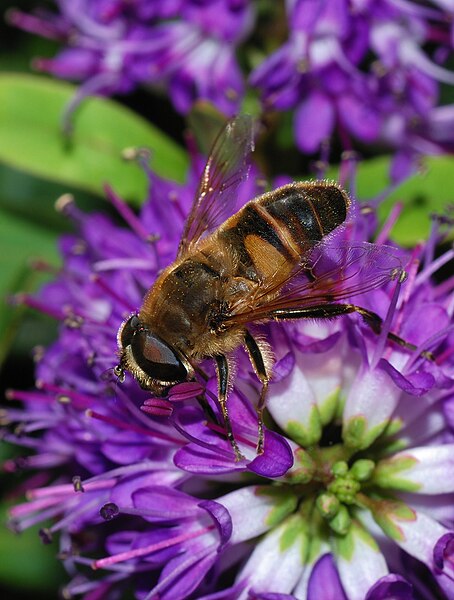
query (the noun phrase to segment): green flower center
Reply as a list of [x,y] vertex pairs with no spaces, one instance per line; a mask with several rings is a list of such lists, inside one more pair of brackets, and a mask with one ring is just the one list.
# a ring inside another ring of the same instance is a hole
[[407,443],[397,435],[403,425],[399,419],[390,419],[370,428],[364,417],[353,418],[346,423],[342,421],[343,403],[339,394],[329,398],[330,404],[323,405],[321,411],[315,406],[306,428],[296,421],[282,423],[282,428],[297,445],[294,455],[294,464],[284,478],[270,485],[260,486],[260,493],[271,497],[274,506],[267,520],[268,524],[280,537],[283,548],[296,542],[300,545],[303,562],[315,560],[318,550],[328,543],[334,553],[350,560],[357,539],[379,554],[379,549],[363,517],[367,512],[390,540],[402,540],[405,524],[416,518],[414,510],[403,501],[396,492],[417,492],[420,486],[412,478],[412,469],[417,460],[403,453]]
[[328,523],[331,529],[340,534],[346,534],[351,524],[351,518],[347,506],[357,504],[357,494],[361,491],[361,483],[366,481],[370,478],[375,467],[375,463],[367,459],[359,459],[353,463],[350,469],[346,461],[339,461],[334,464],[331,470],[333,478],[331,482],[326,486],[326,491],[319,494],[316,500],[316,505],[321,515]]

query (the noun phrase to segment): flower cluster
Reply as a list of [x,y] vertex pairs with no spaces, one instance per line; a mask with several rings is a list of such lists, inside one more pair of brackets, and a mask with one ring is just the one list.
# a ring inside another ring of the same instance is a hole
[[[294,124],[297,146],[305,153],[319,152],[324,142],[336,131],[344,149],[350,150],[355,139],[365,146],[374,143],[396,151],[392,174],[397,180],[405,177],[418,157],[424,154],[437,154],[452,151],[452,129],[454,122],[454,106],[438,107],[439,82],[454,84],[454,73],[438,64],[447,58],[452,47],[451,23],[453,12],[446,2],[421,2],[385,0],[328,0],[322,3],[303,0],[288,0],[287,17],[290,31],[288,40],[252,73],[251,83],[260,89],[265,107],[280,110],[295,109]],[[431,47],[432,57],[424,50]]]
[[83,82],[69,110],[86,95],[128,93],[140,84],[149,84],[158,89],[165,87],[178,111],[186,113],[196,99],[209,100],[228,116],[237,112],[244,90],[243,77],[235,56],[236,47],[249,34],[254,22],[254,14],[251,3],[247,0],[175,0],[163,2],[159,0],[63,0],[59,2],[59,14],[30,15],[14,10],[9,13],[9,21],[28,31],[63,42],[67,46],[53,59],[35,59],[34,67],[62,78]]
[[[78,233],[61,238],[64,267],[58,277],[35,297],[22,296],[22,301],[56,317],[61,324],[58,341],[37,356],[37,388],[32,391],[10,391],[10,398],[23,404],[7,411],[7,419],[16,425],[4,438],[32,450],[31,456],[5,463],[6,470],[37,469],[51,479],[44,485],[32,479],[27,494],[28,501],[11,508],[12,523],[18,531],[49,518],[53,524],[40,533],[47,544],[59,533],[61,558],[72,577],[64,596],[117,598],[127,589],[143,600],[224,599],[315,599],[454,598],[454,470],[452,461],[454,414],[454,279],[436,283],[433,275],[454,256],[452,249],[435,258],[434,249],[441,235],[437,226],[428,241],[409,253],[385,247],[395,216],[378,232],[372,208],[363,207],[339,234],[336,247],[363,248],[355,277],[359,277],[368,260],[378,271],[399,258],[409,276],[391,279],[381,287],[365,290],[356,303],[382,317],[382,326],[375,332],[356,315],[330,321],[262,325],[262,332],[271,342],[276,359],[267,406],[264,453],[256,456],[258,383],[246,355],[238,351],[236,383],[228,399],[234,434],[245,460],[237,461],[226,436],[216,399],[216,378],[174,386],[167,401],[152,398],[130,378],[116,384],[111,376],[116,360],[116,331],[124,318],[139,307],[144,293],[160,271],[176,254],[179,236],[195,185],[178,186],[151,176],[151,194],[138,217],[109,189],[106,193],[128,226],[120,227],[103,214],[82,214],[70,197],[61,198],[57,206],[74,221]],[[254,181],[248,180],[243,194],[253,195]],[[374,235],[376,247],[363,244]],[[101,577],[91,577],[91,568],[100,571]]]
[[[36,59],[35,67],[59,77],[83,82],[67,112],[88,94],[128,93],[141,83],[159,89],[165,89],[178,112],[187,113],[197,99],[208,100],[228,116],[237,112],[246,92],[244,80],[260,93],[263,110],[294,111],[294,128],[297,145],[305,153],[327,153],[326,142],[333,138],[340,140],[342,148],[348,150],[353,146],[382,148],[396,152],[391,174],[397,180],[407,176],[421,155],[453,152],[454,109],[452,105],[439,106],[439,83],[454,84],[454,74],[443,66],[452,51],[453,8],[447,1],[420,2],[409,0],[288,0],[284,17],[275,7],[277,24],[266,29],[272,39],[260,39],[261,29],[254,26],[262,5],[251,0],[173,0],[169,2],[134,0],[59,0],[59,14],[28,15],[14,10],[9,13],[10,22],[26,30],[61,41],[66,47],[53,59]],[[245,72],[240,68],[236,55],[239,48],[243,51]],[[283,42],[281,33],[287,27],[289,37]],[[251,73],[248,66],[263,60]],[[248,42],[253,29],[256,33],[253,42]],[[269,55],[262,49],[274,48]]]

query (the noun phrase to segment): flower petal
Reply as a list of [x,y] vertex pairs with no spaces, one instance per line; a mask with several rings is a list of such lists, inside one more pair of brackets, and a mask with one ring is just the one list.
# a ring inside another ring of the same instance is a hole
[[429,446],[409,449],[379,462],[373,474],[373,482],[384,488],[390,488],[426,494],[440,494],[454,492],[454,443],[440,446]]
[[342,584],[346,595],[349,600],[364,600],[369,589],[382,577],[388,575],[388,568],[384,557],[372,536],[357,522],[353,522],[346,536],[333,539],[333,547],[335,552],[336,562]]
[[365,95],[361,98],[354,94],[345,94],[339,98],[339,112],[342,116],[342,120],[347,128],[357,137],[364,142],[370,142],[376,139],[380,131],[381,119],[378,109],[370,100],[367,96],[367,90],[364,90]]
[[385,371],[379,368],[371,369],[363,365],[352,385],[346,401],[343,417],[343,439],[349,447],[366,448],[381,434],[388,423],[389,419],[397,405],[401,393],[392,380]]
[[133,503],[135,508],[142,511],[143,517],[154,522],[167,521],[174,521],[191,517],[192,519],[197,512],[197,499],[183,492],[170,487],[158,486],[150,486],[148,487],[139,489],[132,494]]
[[270,393],[267,402],[267,407],[274,419],[285,432],[302,446],[309,446],[319,440],[321,435],[321,422],[315,396],[302,370],[297,365],[286,379],[270,386]]
[[404,376],[387,361],[382,358],[379,362],[379,367],[383,369],[390,377],[398,387],[407,393],[416,396],[421,396],[430,390],[435,385],[435,378],[431,373],[422,371],[417,371],[408,375]]
[[334,126],[335,114],[332,102],[329,97],[322,93],[317,91],[313,91],[308,96],[298,107],[295,114],[295,131],[297,143],[300,149],[305,152],[310,153],[316,152],[320,147],[323,141],[330,137]]
[[293,464],[293,454],[289,444],[284,437],[277,433],[264,429],[264,450],[263,454],[259,455],[248,464],[248,470],[256,473],[264,477],[274,478],[284,476]]
[[232,519],[233,529],[231,543],[235,544],[255,537],[265,532],[278,523],[296,508],[298,501],[297,495],[291,491],[276,493],[268,486],[249,486],[234,491],[224,496],[217,498],[217,502],[223,505],[228,511]]
[[324,554],[317,562],[314,566],[308,583],[307,596],[307,600],[317,600],[321,598],[324,600],[348,600],[343,589],[337,569],[335,565],[331,554]]
[[213,518],[220,534],[221,545],[225,545],[230,538],[232,533],[232,520],[226,508],[221,504],[217,502],[206,500],[208,501],[202,501],[198,506],[208,512]]
[[390,574],[383,577],[372,586],[366,596],[365,600],[414,600],[413,590],[413,586],[401,576],[394,574]]
[[454,597],[454,570],[453,566],[454,552],[454,532],[450,532],[442,535],[435,545],[433,552],[433,557],[436,569],[435,572],[436,578],[438,582],[444,590],[448,598]]
[[[302,550],[306,541],[302,529],[299,535],[293,535],[293,543],[284,543],[286,532],[295,527],[294,519],[290,519],[272,530],[256,544],[252,553],[239,575],[239,580],[245,580],[253,598],[260,594],[274,592],[280,594],[290,594],[298,580],[303,567]],[[241,599],[249,597],[246,593],[242,593]],[[296,520],[300,519],[296,515]]]

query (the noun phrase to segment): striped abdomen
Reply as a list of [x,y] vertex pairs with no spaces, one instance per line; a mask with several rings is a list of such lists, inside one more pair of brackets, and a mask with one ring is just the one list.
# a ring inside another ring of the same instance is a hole
[[304,254],[325,236],[345,221],[350,203],[347,194],[335,184],[323,182],[292,183],[265,194],[248,203],[222,226],[219,232],[219,241],[234,248],[239,256],[241,267],[238,274],[259,280],[275,274],[277,269],[281,271],[282,277],[291,272],[295,265],[299,263]]

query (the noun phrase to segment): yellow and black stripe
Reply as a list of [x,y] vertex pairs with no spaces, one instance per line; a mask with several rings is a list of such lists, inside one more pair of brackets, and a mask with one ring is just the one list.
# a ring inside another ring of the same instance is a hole
[[347,194],[335,184],[323,181],[314,183],[293,183],[263,195],[245,205],[240,211],[226,222],[219,232],[219,241],[235,249],[240,258],[239,275],[248,274],[248,278],[262,280],[279,272],[285,277],[299,263],[306,252],[345,221],[350,203]]

